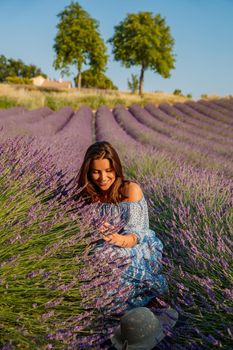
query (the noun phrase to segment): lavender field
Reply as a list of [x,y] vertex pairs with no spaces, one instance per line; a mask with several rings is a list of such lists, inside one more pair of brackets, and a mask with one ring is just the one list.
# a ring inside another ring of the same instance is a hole
[[[97,228],[102,223],[95,219],[95,204],[83,210],[80,202],[74,201],[72,195],[77,173],[87,147],[95,141],[107,140],[116,148],[122,161],[126,178],[139,181],[148,203],[151,227],[164,243],[163,269],[169,284],[169,293],[163,296],[156,296],[161,308],[169,304],[179,312],[179,320],[175,327],[155,349],[164,350],[232,349],[233,339],[233,136],[233,98],[157,105],[147,104],[143,107],[134,103],[128,108],[118,105],[111,110],[105,106],[99,107],[94,113],[87,105],[75,110],[67,106],[55,112],[47,107],[31,110],[20,106],[0,111],[0,294],[0,349],[42,349],[109,349],[108,340],[119,320],[112,315],[124,311],[124,302],[129,291],[120,289],[119,278],[127,263],[108,255],[108,242],[104,243],[104,250],[96,253],[95,246],[99,239]],[[123,302],[115,304],[116,296]]]

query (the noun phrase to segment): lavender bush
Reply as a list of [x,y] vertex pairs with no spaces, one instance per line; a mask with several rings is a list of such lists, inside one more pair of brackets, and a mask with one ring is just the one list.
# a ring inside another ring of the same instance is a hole
[[[119,278],[127,263],[121,261],[115,256],[108,253],[106,245],[96,253],[95,245],[100,239],[97,228],[102,222],[96,216],[96,209],[93,205],[83,211],[81,202],[74,201],[71,197],[61,196],[66,186],[60,174],[56,173],[50,159],[44,154],[40,152],[36,154],[31,153],[30,146],[24,139],[12,139],[1,145],[0,151],[1,159],[0,179],[1,193],[0,200],[1,204],[0,217],[0,258],[1,280],[0,286],[1,294],[5,297],[0,301],[1,316],[0,343],[3,348],[7,346],[12,349],[22,348],[39,349],[57,349],[98,348],[111,334],[114,323],[113,312],[118,314],[124,310],[124,304],[129,290],[121,288],[119,284]],[[108,329],[105,324],[109,318]],[[118,303],[115,302],[117,296]]]
[[[170,106],[166,106],[166,110],[170,112],[171,118],[176,117],[178,120],[176,126],[165,123],[154,119],[147,110],[137,105],[133,105],[128,109],[134,116],[138,121],[150,127],[154,130],[166,135],[173,139],[180,140],[181,142],[185,142],[194,146],[198,145],[204,154],[206,150],[209,152],[213,151],[220,155],[223,155],[227,157],[232,157],[233,149],[233,144],[225,143],[225,138],[219,139],[207,131],[200,128],[195,128],[192,124],[192,126],[186,124],[186,116],[180,112],[177,114],[175,108]],[[150,106],[151,110],[152,108],[154,107]],[[177,118],[183,118],[180,120]]]
[[[164,299],[157,299],[161,306],[173,306],[179,313],[179,320],[175,328],[156,348],[161,349],[205,349],[222,348],[230,350],[233,338],[232,317],[233,305],[232,301],[233,291],[232,269],[233,223],[232,211],[233,197],[233,183],[229,180],[206,171],[196,170],[187,165],[181,165],[169,169],[169,173],[164,169],[163,173],[154,174],[142,173],[139,177],[149,205],[150,221],[150,226],[160,238],[164,244],[164,257],[163,261],[164,271],[168,281],[170,292]],[[127,158],[128,170],[132,164]]]
[[0,132],[0,140],[6,140],[15,136],[23,135],[25,142],[31,144],[30,149],[36,152],[40,150],[49,155],[57,171],[62,171],[67,181],[71,180],[77,173],[85,151],[93,140],[93,117],[91,109],[87,107],[82,107],[77,111],[73,112],[70,108],[64,108],[58,112],[51,112],[50,108],[46,107],[31,111],[25,111],[19,115],[11,116],[5,119],[4,124],[4,128]]
[[222,105],[215,102],[217,101],[213,100],[214,101],[199,100],[198,102],[201,104],[205,105],[212,109],[221,113],[225,116],[229,117],[226,119],[232,122],[233,115],[233,111],[227,108],[227,105],[226,107],[220,106]]
[[51,137],[42,140],[47,143],[47,147],[49,148],[49,153],[51,154],[58,169],[62,169],[65,174],[67,181],[71,180],[77,173],[83,158],[85,152],[88,147],[93,141],[94,137],[93,136],[93,115],[91,109],[88,107],[82,106],[79,110],[75,111],[70,120],[65,124],[61,130]]
[[[175,103],[173,106],[165,107],[164,104],[157,107],[152,104],[145,105],[145,109],[157,119],[158,119],[162,122],[166,122],[166,124],[171,125],[175,127],[183,122],[188,126],[198,133],[204,137],[208,137],[209,140],[215,139],[213,140],[223,141],[223,143],[227,143],[232,144],[232,137],[226,137],[231,134],[227,133],[227,125],[219,121],[214,120],[197,111],[191,107],[184,103]],[[164,112],[166,108],[167,112]],[[206,135],[207,132],[210,135]]]
[[26,111],[27,111],[27,109],[23,107],[11,107],[13,108],[4,109],[0,109],[0,117],[2,121],[3,119],[7,118],[12,115],[15,116],[19,114],[21,114]]
[[221,113],[216,110],[214,110],[210,108],[206,105],[204,105],[201,103],[189,101],[185,103],[198,111],[199,111],[206,115],[210,118],[221,121],[221,122],[226,124],[230,126],[229,127],[232,131],[233,122],[226,117]]
[[150,129],[150,128],[135,119],[132,114],[128,111],[122,106],[118,106],[114,108],[113,113],[120,126],[125,130],[132,136],[143,144],[152,146],[158,150],[165,150],[171,155],[177,155],[184,161],[192,164],[198,167],[212,169],[231,177],[233,169],[232,166],[232,162],[222,155],[216,155],[211,149],[204,151],[202,148],[195,144],[190,145],[185,142],[180,141],[169,137],[168,136]]
[[232,100],[233,100],[232,98],[228,99],[219,99],[212,101],[212,102],[218,106],[218,105],[223,107],[225,108],[232,113],[233,109],[233,104]]

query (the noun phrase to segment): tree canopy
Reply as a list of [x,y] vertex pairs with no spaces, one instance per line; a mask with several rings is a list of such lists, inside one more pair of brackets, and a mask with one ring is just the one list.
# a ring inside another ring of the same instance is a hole
[[77,77],[78,83],[78,87],[81,88],[81,76],[84,65],[89,65],[91,69],[97,72],[104,72],[107,62],[106,47],[98,31],[99,23],[91,17],[78,3],[72,2],[63,11],[58,14],[60,20],[57,26],[58,31],[55,40],[54,48],[56,55],[54,62],[55,69],[60,69],[64,75],[64,73],[68,74],[72,66],[76,67],[78,72]]
[[20,59],[7,58],[3,55],[0,55],[0,82],[6,82],[8,77],[29,78],[29,79],[34,77],[38,75],[43,75],[41,76],[47,77],[47,75],[42,72],[40,68],[39,68],[33,64],[27,65]]
[[170,77],[170,70],[174,68],[175,59],[172,52],[174,41],[170,32],[170,27],[166,25],[165,19],[159,15],[154,15],[150,12],[140,12],[136,14],[128,14],[126,18],[115,27],[114,35],[108,40],[113,46],[113,53],[116,61],[120,61],[125,67],[129,68],[138,64],[141,68],[139,82],[139,94],[142,95],[144,76],[145,70],[150,69],[166,78]]

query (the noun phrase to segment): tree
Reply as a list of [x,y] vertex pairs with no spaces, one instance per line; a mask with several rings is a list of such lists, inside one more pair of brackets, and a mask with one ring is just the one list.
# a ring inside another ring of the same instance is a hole
[[47,75],[41,71],[42,70],[33,64],[29,64],[31,65],[24,65],[23,69],[22,70],[22,77],[26,78],[30,78],[29,79],[39,75],[44,76],[42,77],[47,78]]
[[60,20],[57,26],[58,31],[55,40],[54,48],[56,55],[54,62],[55,69],[60,69],[63,74],[68,74],[70,70],[70,66],[76,66],[78,73],[77,77],[78,83],[78,88],[81,88],[81,77],[83,65],[89,65],[96,72],[101,72],[105,71],[107,60],[106,47],[98,31],[98,22],[94,19],[77,3],[71,2],[63,11],[58,14]]
[[12,58],[7,59],[4,55],[0,55],[0,82],[2,82],[9,81],[9,77],[27,78],[29,79],[38,75],[41,75],[47,78],[47,75],[42,72],[41,69],[32,64],[28,65],[27,65],[20,59],[17,60]]
[[131,74],[131,80],[129,80],[127,81],[129,90],[134,94],[135,94],[138,89],[139,85],[139,80],[137,75],[135,74]]
[[165,19],[158,15],[154,15],[150,12],[140,12],[136,14],[128,14],[126,18],[118,25],[114,27],[114,35],[108,40],[113,46],[113,53],[116,61],[120,61],[127,68],[137,65],[141,67],[139,82],[139,94],[142,95],[145,70],[150,69],[156,72],[166,78],[170,76],[170,70],[174,68],[175,59],[172,50],[174,44],[174,40],[171,35],[169,26],[166,26]]
[[29,85],[33,84],[32,83],[32,80],[30,78],[26,78],[14,76],[10,76],[6,78],[6,82],[10,84]]
[[6,78],[9,74],[8,75],[7,63],[7,59],[4,55],[0,55],[0,82],[4,82]]
[[91,69],[89,69],[82,72],[82,86],[86,88],[90,88],[107,89],[116,90],[118,89],[113,83],[105,74],[101,72],[97,72],[97,73]]

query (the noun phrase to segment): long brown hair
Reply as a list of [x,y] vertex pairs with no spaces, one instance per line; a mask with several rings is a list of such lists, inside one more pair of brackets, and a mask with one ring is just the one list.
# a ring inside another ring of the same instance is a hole
[[[89,146],[85,154],[84,159],[75,181],[74,199],[79,199],[77,198],[81,196],[84,200],[86,204],[95,203],[93,202],[103,201],[101,194],[98,188],[92,181],[90,174],[90,168],[92,160],[101,159],[108,159],[116,174],[116,179],[107,192],[107,197],[104,199],[104,202],[117,203],[128,197],[122,193],[124,183],[129,182],[129,180],[125,180],[122,169],[122,165],[119,157],[116,151],[110,143],[106,141],[99,141]],[[76,190],[78,193],[78,195],[75,194]]]

